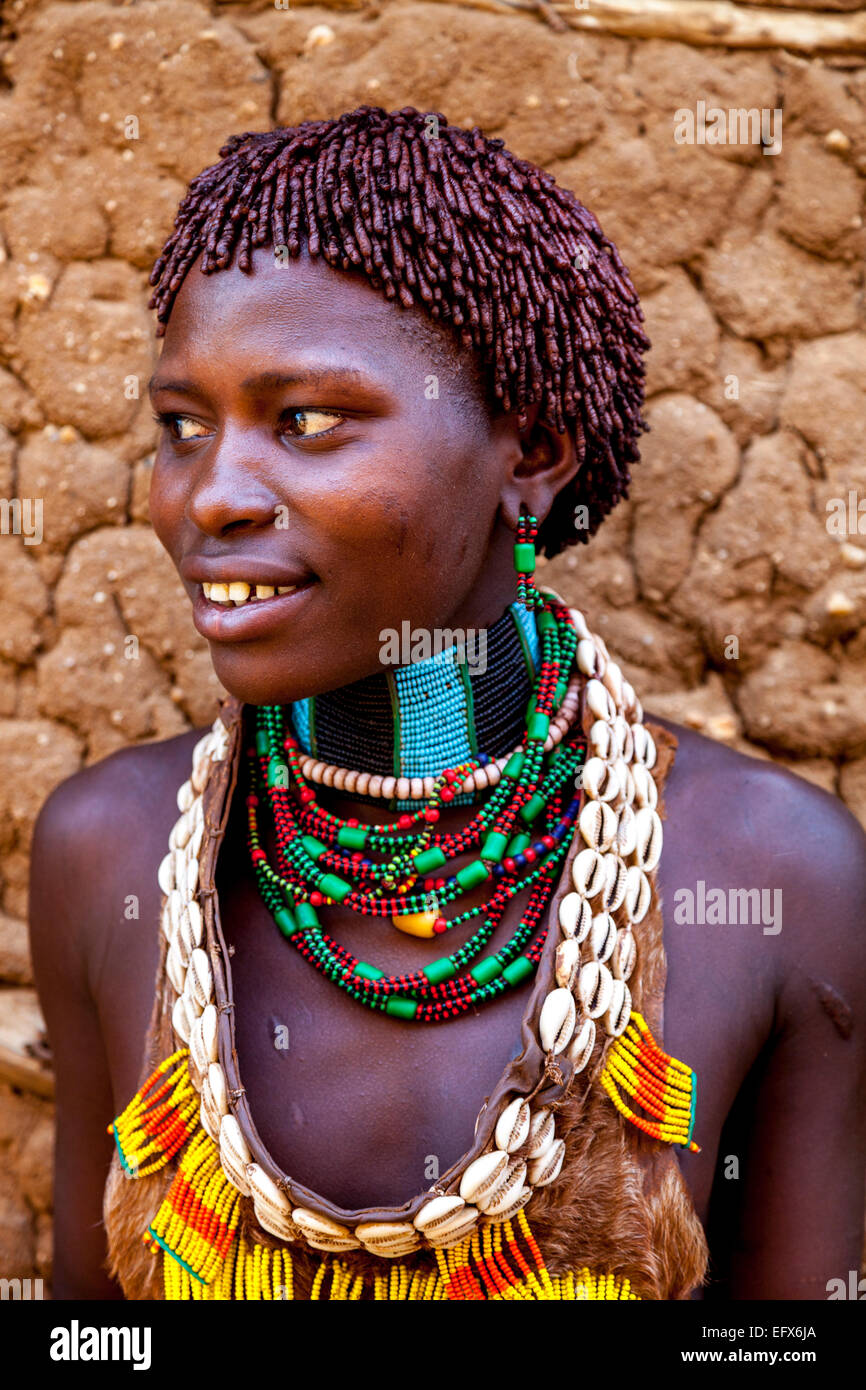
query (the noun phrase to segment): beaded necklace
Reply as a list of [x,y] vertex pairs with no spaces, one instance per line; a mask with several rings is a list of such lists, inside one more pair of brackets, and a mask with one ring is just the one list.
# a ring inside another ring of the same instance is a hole
[[[567,608],[550,598],[539,611],[538,629],[543,655],[531,698],[523,742],[503,766],[500,784],[462,832],[436,833],[441,805],[451,802],[476,770],[492,762],[485,753],[435,777],[433,791],[421,809],[385,824],[363,825],[356,819],[343,820],[320,807],[301,769],[296,738],[286,730],[283,710],[275,705],[257,709],[256,748],[248,753],[254,790],[247,799],[249,847],[260,893],[280,930],[313,965],[358,1002],[401,1018],[427,1023],[451,1018],[494,999],[534,973],[547,931],[537,930],[569,845],[580,798],[571,793],[586,748],[579,730],[571,726],[565,740],[547,749],[552,719],[562,709],[569,691],[568,679],[578,639]],[[396,926],[417,936],[437,936],[480,917],[478,930],[460,949],[408,975],[390,976],[341,947],[323,928],[316,908],[336,902],[363,915],[388,916]],[[504,947],[472,964],[494,933],[512,897],[531,889],[519,926]],[[264,796],[271,807],[276,838],[276,868],[269,863],[259,838],[258,809]],[[493,889],[486,903],[446,919],[443,909],[483,882]],[[427,877],[467,851],[476,856],[449,876]]]
[[[557,1180],[565,1158],[565,1140],[556,1133],[556,1110],[535,1097],[539,1087],[500,1099],[475,1148],[446,1179],[393,1214],[340,1213],[342,1221],[309,1206],[311,1196],[278,1170],[253,1133],[248,1143],[239,1121],[246,1107],[233,1040],[220,1042],[221,1015],[230,1029],[232,1004],[213,924],[212,888],[201,899],[197,891],[205,831],[203,800],[209,777],[229,751],[229,733],[219,718],[194,750],[191,776],[178,791],[180,815],[159,870],[168,1011],[179,1048],[160,1063],[112,1126],[121,1170],[130,1178],[146,1178],[177,1158],[177,1169],[142,1238],[156,1252],[162,1252],[166,1298],[292,1298],[292,1243],[324,1253],[309,1297],[361,1297],[365,1278],[337,1256],[359,1250],[398,1263],[374,1281],[376,1298],[634,1298],[627,1279],[583,1269],[561,1275],[549,1274],[523,1212],[534,1191]],[[656,1141],[699,1151],[692,1138],[696,1097],[694,1072],[658,1047],[626,984],[635,967],[635,928],[649,909],[662,835],[652,771],[656,752],[635,693],[577,610],[571,610],[577,668],[587,677],[581,700],[581,721],[591,755],[582,768],[580,807],[569,853],[571,889],[559,900],[555,969],[534,1018],[545,1074],[555,1077],[564,1097],[577,1073],[589,1068],[623,1118]],[[530,715],[525,741],[533,770],[519,809],[524,811],[543,783],[544,724],[558,704],[562,673],[542,688],[548,708]],[[486,865],[502,864],[499,888],[510,880],[509,858],[533,864],[526,847],[514,852],[514,817],[503,830],[495,816],[484,823],[481,862],[492,836],[502,835]],[[372,879],[361,896],[390,907],[395,890]],[[336,901],[322,882],[334,866],[307,852],[319,876],[315,891]],[[403,1257],[431,1251],[436,1267],[406,1267]],[[549,791],[550,818],[565,818],[559,787]],[[315,905],[292,890],[294,923]],[[561,623],[565,606],[550,594],[550,623]],[[271,746],[255,755],[270,768]],[[545,885],[541,862],[533,890]],[[298,936],[321,939],[321,928]],[[266,1235],[257,1237],[250,1215]]]

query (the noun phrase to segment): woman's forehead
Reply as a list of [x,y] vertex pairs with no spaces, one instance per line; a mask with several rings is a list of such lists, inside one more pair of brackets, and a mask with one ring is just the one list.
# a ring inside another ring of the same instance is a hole
[[200,259],[190,268],[177,295],[166,328],[163,350],[170,353],[182,338],[187,348],[198,343],[205,349],[218,337],[224,350],[241,339],[266,350],[269,345],[310,345],[311,341],[326,348],[355,349],[374,359],[391,354],[412,352],[429,359],[431,372],[437,364],[455,366],[457,357],[470,354],[459,348],[452,331],[417,308],[407,309],[371,285],[364,275],[330,267],[321,257],[278,258],[270,247],[254,251],[252,272],[244,272],[235,265],[205,276],[199,270]]

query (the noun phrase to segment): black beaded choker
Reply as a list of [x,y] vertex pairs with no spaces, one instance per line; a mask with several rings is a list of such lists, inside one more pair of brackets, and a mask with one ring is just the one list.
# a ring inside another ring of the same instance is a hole
[[465,638],[429,656],[423,634],[408,632],[408,622],[393,644],[401,663],[335,690],[292,703],[289,717],[301,748],[322,761],[368,773],[413,777],[433,775],[481,752],[495,758],[510,752],[520,741],[525,726],[526,710],[541,652],[534,615],[515,601],[490,628],[449,635]]

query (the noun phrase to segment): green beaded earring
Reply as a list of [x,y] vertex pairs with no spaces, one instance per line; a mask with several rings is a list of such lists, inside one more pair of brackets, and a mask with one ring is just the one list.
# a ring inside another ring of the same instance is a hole
[[539,608],[544,605],[544,600],[535,585],[533,576],[536,562],[535,540],[538,528],[537,519],[526,510],[521,502],[517,530],[517,538],[514,548],[514,563],[517,577],[518,602],[522,602],[527,609]]

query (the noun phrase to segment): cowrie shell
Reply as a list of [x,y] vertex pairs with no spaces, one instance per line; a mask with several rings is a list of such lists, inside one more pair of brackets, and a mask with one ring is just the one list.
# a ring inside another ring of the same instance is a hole
[[461,1214],[461,1222],[452,1226],[447,1230],[438,1227],[433,1231],[426,1234],[426,1239],[431,1246],[438,1249],[447,1249],[463,1242],[476,1225],[479,1217],[478,1209],[473,1206],[467,1206]]
[[650,907],[651,899],[651,887],[645,873],[638,866],[634,865],[628,868],[625,901],[626,910],[629,918],[635,924],[642,921]]
[[257,1198],[254,1202],[254,1209],[256,1217],[260,1226],[271,1234],[287,1241],[295,1241],[300,1235],[299,1229],[292,1220],[290,1214],[284,1215],[269,1204]]
[[301,1230],[305,1236],[322,1237],[339,1240],[354,1239],[352,1231],[346,1226],[310,1209],[298,1206],[291,1211],[292,1219]]
[[573,625],[580,638],[586,639],[590,638],[591,634],[585,619],[581,611],[575,608],[571,608],[568,610]]
[[658,791],[652,775],[644,765],[637,763],[630,768],[634,791],[634,802],[639,807],[647,806],[653,809],[656,807],[658,799]]
[[634,752],[634,762],[645,765],[649,770],[654,766],[656,759],[656,751],[654,741],[648,730],[642,725],[634,725],[633,730]]
[[623,801],[631,806],[635,800],[635,785],[631,766],[625,764],[622,780],[623,780]]
[[184,853],[187,855],[185,866],[185,871],[186,897],[191,898],[195,891],[198,883],[199,867],[198,858],[189,856],[190,845]]
[[170,898],[165,901],[160,913],[160,925],[162,933],[168,943],[171,943],[173,935],[176,930],[169,904]]
[[599,914],[593,918],[589,941],[589,948],[595,960],[606,962],[613,952],[617,937],[617,929],[613,919],[607,911]]
[[201,1015],[199,1017],[191,1021],[189,1041],[190,1052],[199,1072],[204,1075],[211,1061],[206,1052],[202,1031]]
[[611,727],[613,740],[618,756],[622,757],[627,763],[631,761],[633,750],[633,741],[631,727],[623,715],[619,714],[612,720]]
[[207,1083],[206,1076],[202,1082],[200,1107],[199,1112],[200,1122],[205,1131],[214,1142],[219,1143],[220,1117],[215,1116],[213,1109],[206,1101],[205,1094]]
[[218,1063],[214,1062],[208,1068],[208,1080],[210,1091],[217,1111],[222,1115],[228,1113],[228,1096],[225,1075]]
[[636,962],[636,945],[633,932],[628,928],[622,928],[618,933],[617,940],[611,958],[610,967],[615,977],[626,981],[632,973]]
[[625,804],[619,809],[617,825],[613,848],[620,857],[625,858],[632,854],[635,847],[637,836],[637,830],[635,813],[633,808],[630,804]]
[[597,850],[588,848],[579,852],[572,863],[572,882],[577,893],[588,898],[596,896],[604,886],[606,878],[602,856]]
[[604,963],[592,960],[585,963],[582,967],[578,984],[578,993],[586,1013],[590,1019],[601,1018],[606,1012],[610,1003],[613,985],[613,977]]
[[600,898],[600,903],[604,911],[611,913],[617,911],[624,900],[628,881],[627,877],[628,871],[627,867],[621,858],[615,854],[609,854],[605,857],[605,885]]
[[[188,856],[198,865],[198,861],[204,833],[204,826],[202,821],[193,826],[190,839],[186,848]],[[187,877],[187,882],[190,883],[190,876],[188,872]]]
[[226,1090],[224,1076],[218,1063],[211,1063],[202,1081],[201,1094],[201,1120],[208,1133],[217,1143],[223,1115],[228,1113]]
[[610,694],[601,681],[593,678],[588,680],[585,689],[585,698],[587,707],[596,718],[610,721],[615,717],[616,709]]
[[509,1155],[501,1150],[495,1150],[482,1155],[468,1166],[462,1176],[460,1184],[460,1195],[466,1202],[477,1202],[496,1189],[508,1165]]
[[196,948],[191,952],[189,964],[189,974],[192,993],[203,1008],[210,1000],[213,987],[212,973],[209,960],[204,950],[200,948]]
[[172,930],[175,933],[179,930],[182,920],[184,908],[184,901],[181,895],[177,889],[173,889],[168,898],[166,904],[169,914]]
[[332,1253],[340,1253],[361,1248],[360,1242],[353,1236],[342,1238],[322,1236],[314,1236],[309,1234],[304,1237],[308,1246],[314,1249]]
[[632,710],[635,704],[636,697],[634,689],[630,682],[623,680],[623,706],[627,713]]
[[478,1202],[480,1210],[485,1214],[496,1215],[507,1208],[513,1201],[516,1194],[523,1190],[527,1172],[527,1162],[522,1159],[512,1158],[499,1184],[494,1192]]
[[195,1090],[200,1094],[202,1088],[204,1076],[196,1061],[196,1059],[191,1049],[188,1058],[188,1069],[190,1079]]
[[524,1144],[529,1134],[530,1118],[530,1109],[528,1103],[519,1096],[502,1110],[495,1129],[494,1138],[497,1149],[512,1153]]
[[611,1000],[602,1021],[605,1029],[608,1034],[615,1037],[620,1035],[625,1029],[629,1021],[631,1010],[631,994],[625,982],[620,979],[613,979]]
[[576,1008],[574,999],[569,989],[560,987],[550,992],[547,996],[542,1007],[539,1022],[539,1034],[542,1047],[545,1052],[559,1053],[566,1047],[573,1034],[576,1021]]
[[188,812],[184,812],[181,816],[175,823],[170,834],[169,843],[170,847],[174,849],[183,849],[190,840],[192,830],[190,818]]
[[214,742],[214,737],[212,729],[211,729],[199,739],[193,749],[192,756],[192,761],[193,767],[208,759]]
[[348,1228],[307,1208],[297,1207],[292,1212],[292,1220],[302,1233],[309,1245],[316,1249],[336,1252],[360,1248],[360,1243]]
[[179,788],[177,794],[177,801],[178,809],[182,812],[189,810],[196,799],[196,795],[189,780],[186,780]]
[[593,757],[584,764],[581,777],[581,784],[590,798],[610,803],[615,800],[621,792],[621,779],[615,767],[599,758]]
[[368,1222],[359,1224],[355,1229],[355,1234],[365,1247],[373,1253],[388,1257],[409,1253],[419,1248],[421,1240],[418,1232],[410,1222]]
[[511,1194],[508,1203],[502,1207],[497,1204],[497,1212],[488,1211],[484,1216],[485,1223],[501,1223],[511,1219],[526,1205],[532,1195],[532,1187],[524,1186],[517,1192]]
[[251,1155],[236,1118],[228,1113],[222,1119],[219,1136],[220,1161],[225,1174],[236,1188],[245,1196],[251,1195],[245,1167],[251,1162]]
[[555,1140],[555,1124],[553,1112],[546,1106],[533,1113],[530,1125],[530,1133],[522,1155],[528,1159],[533,1159],[545,1154]]
[[528,1170],[529,1183],[534,1187],[543,1187],[555,1180],[561,1169],[565,1153],[565,1141],[557,1138],[546,1153],[530,1162]]
[[579,970],[580,958],[580,949],[578,943],[572,938],[566,938],[557,945],[555,957],[555,977],[557,985],[570,991],[574,988]]
[[204,1074],[212,1063],[218,1061],[217,1028],[217,1014],[214,1004],[208,1004],[200,1017],[191,1024],[189,1044],[199,1070]]
[[652,871],[658,864],[662,848],[663,832],[661,820],[657,812],[647,807],[642,807],[636,813],[636,842],[634,854],[638,866],[648,873]]
[[193,950],[201,944],[203,937],[203,925],[201,913],[197,903],[191,900],[181,918],[180,937],[186,951],[187,960],[189,960]]
[[593,633],[593,639],[606,661],[610,660],[610,654],[605,641],[599,634]]
[[213,730],[213,742],[211,752],[211,756],[214,761],[221,761],[225,759],[228,749],[230,740],[228,730],[221,720],[217,719],[214,723]]
[[578,1030],[567,1052],[568,1060],[573,1063],[575,1074],[583,1070],[587,1064],[594,1048],[596,1037],[596,1023],[591,1019],[586,1019]]
[[611,807],[605,802],[588,800],[579,813],[578,823],[581,835],[588,846],[600,852],[610,849],[616,830],[617,818]]
[[591,926],[592,911],[589,902],[577,892],[570,892],[561,900],[558,911],[559,924],[564,936],[568,938],[572,938],[579,943],[584,940]]
[[253,1161],[247,1165],[246,1176],[255,1205],[257,1216],[260,1204],[271,1209],[285,1220],[291,1216],[291,1204],[287,1196],[259,1164]]
[[169,851],[163,858],[160,863],[157,874],[159,886],[164,894],[169,895],[175,886],[174,871],[174,855],[173,851]]
[[180,995],[184,988],[187,973],[182,957],[179,939],[174,937],[167,953],[165,968],[169,979],[176,992]]
[[203,1007],[194,995],[192,978],[188,969],[181,994],[185,1002],[188,1017],[191,1024],[195,1019],[201,1015]]
[[593,640],[589,638],[583,638],[578,641],[576,651],[576,660],[579,670],[587,676],[595,676],[598,657],[598,651]]
[[172,1027],[174,1032],[184,1045],[189,1045],[190,1025],[183,996],[179,994],[172,1011]]
[[622,706],[623,677],[621,670],[616,662],[609,659],[602,678],[603,683],[617,706]]
[[596,720],[591,726],[588,737],[590,747],[594,756],[604,759],[608,759],[618,751],[611,726],[603,720]]
[[462,1222],[466,1206],[464,1199],[455,1193],[435,1197],[425,1204],[414,1217],[413,1226],[429,1239],[432,1233],[449,1231]]
[[184,851],[175,848],[172,852],[173,860],[173,878],[177,888],[185,899],[191,895],[187,883],[187,875],[188,863]]
[[202,794],[206,785],[209,773],[211,762],[209,755],[207,755],[195,762],[194,760],[190,781],[194,791],[199,797]]

